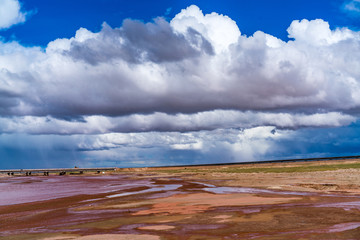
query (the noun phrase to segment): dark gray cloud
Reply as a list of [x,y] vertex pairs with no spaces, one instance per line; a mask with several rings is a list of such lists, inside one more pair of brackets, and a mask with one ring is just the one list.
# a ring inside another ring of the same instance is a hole
[[204,53],[211,55],[213,54],[213,49],[209,41],[204,38],[200,33],[193,29],[188,29],[188,41],[183,34],[176,34],[168,22],[161,18],[156,18],[153,23],[145,23],[135,20],[128,19],[124,20],[122,27],[118,29],[113,29],[105,23],[101,31],[97,34],[95,38],[88,39],[82,42],[72,41],[70,50],[64,52],[73,58],[83,60],[91,64],[96,64],[113,60],[119,58],[131,63],[142,63],[147,61],[151,61],[157,63],[179,61],[190,58],[196,57]]
[[8,112],[8,109],[14,107],[18,105],[19,103],[17,98],[19,97],[17,94],[10,91],[0,90],[0,112]]

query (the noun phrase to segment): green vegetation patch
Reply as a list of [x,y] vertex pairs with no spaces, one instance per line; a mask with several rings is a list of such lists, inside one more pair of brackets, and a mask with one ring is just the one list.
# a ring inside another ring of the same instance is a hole
[[242,173],[255,173],[259,172],[266,173],[282,173],[303,172],[328,171],[334,170],[345,169],[349,169],[360,168],[360,163],[351,163],[347,164],[342,164],[320,165],[301,166],[287,167],[265,167],[243,168],[239,167],[233,168],[229,167],[229,168],[218,169],[214,170],[217,172]]
[[190,167],[178,169],[171,169],[149,170],[153,172],[168,173],[284,173],[305,172],[328,171],[343,169],[356,169],[360,168],[360,162],[357,163],[332,164],[314,165],[297,166],[289,167],[282,167],[278,166],[274,167],[249,167],[233,166],[214,168],[194,168]]

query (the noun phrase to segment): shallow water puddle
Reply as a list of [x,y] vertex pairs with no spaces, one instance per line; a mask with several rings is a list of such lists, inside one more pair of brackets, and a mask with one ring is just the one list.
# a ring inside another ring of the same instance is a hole
[[[4,211],[1,217],[6,220],[6,224],[1,227],[0,237],[23,233],[73,233],[81,235],[93,233],[115,233],[134,234],[151,233],[166,237],[177,234],[187,239],[197,234],[204,236],[214,236],[218,239],[239,239],[262,238],[291,239],[291,235],[301,237],[316,236],[322,237],[350,230],[346,236],[355,236],[360,226],[360,219],[357,214],[360,209],[360,197],[348,195],[283,191],[272,189],[262,189],[247,187],[225,187],[213,185],[217,181],[198,179],[189,180],[176,178],[155,177],[153,176],[137,178],[133,175],[95,176],[64,176],[8,178],[0,182],[0,190],[10,194],[14,199],[4,196],[0,196],[0,204],[13,205],[18,196],[22,202],[26,197],[26,204],[17,206],[1,207]],[[40,203],[30,203],[48,198],[52,199],[64,196],[66,197],[87,194],[83,197],[73,197],[57,200],[49,200],[46,204]],[[35,206],[34,210],[29,210],[28,206]],[[48,207],[55,203],[54,208]],[[319,221],[319,215],[324,217]]]
[[345,210],[349,211],[355,209],[360,210],[360,201],[355,201],[353,202],[342,202],[336,203],[324,204],[316,205],[316,207],[330,207],[343,208]]
[[7,193],[0,196],[0,205],[9,205],[40,201],[73,196],[83,194],[91,195],[92,194],[106,193],[128,189],[130,187],[140,187],[150,184],[150,180],[127,180],[127,177],[120,175],[115,175],[111,176],[52,176],[48,177],[42,176],[22,177],[16,178],[6,178],[0,179],[0,192],[5,192]]
[[205,186],[209,188],[216,188],[217,186],[210,184],[198,182],[191,182],[193,183]]
[[302,196],[332,196],[337,197],[340,195],[330,194],[322,194],[314,192],[304,192],[286,191],[263,189],[252,188],[244,187],[217,187],[212,185],[211,187],[207,187],[202,189],[202,190],[213,193],[218,194],[223,194],[240,193],[261,194],[265,194],[263,193],[270,194],[293,195]]
[[111,198],[127,196],[131,195],[149,193],[154,192],[165,191],[169,191],[176,190],[181,187],[183,186],[179,184],[168,184],[170,185],[165,185],[158,187],[152,187],[148,189],[139,191],[131,192],[127,192],[106,196],[107,198]]
[[331,227],[327,230],[325,231],[331,233],[337,232],[341,232],[358,228],[359,226],[360,228],[360,222],[349,222],[351,223],[347,223],[337,224]]

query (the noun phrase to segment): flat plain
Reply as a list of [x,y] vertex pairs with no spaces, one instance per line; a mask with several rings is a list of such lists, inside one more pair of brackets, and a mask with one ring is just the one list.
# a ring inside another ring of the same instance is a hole
[[72,239],[207,239],[360,239],[360,159],[348,160],[258,164],[211,166],[119,169],[103,174],[32,176],[0,176],[0,239],[44,239],[49,240]]

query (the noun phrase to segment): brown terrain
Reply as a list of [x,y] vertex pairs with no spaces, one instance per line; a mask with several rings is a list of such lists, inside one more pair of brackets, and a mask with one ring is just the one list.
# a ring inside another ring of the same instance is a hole
[[329,161],[214,166],[159,168],[123,169],[103,174],[32,176],[14,176],[0,175],[0,239],[42,239],[53,240],[76,239],[86,240],[97,239],[150,239],[332,239],[360,239],[360,159]]

